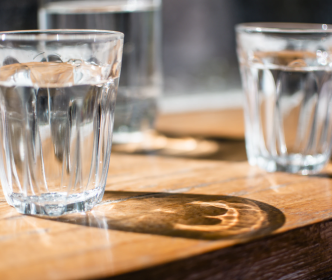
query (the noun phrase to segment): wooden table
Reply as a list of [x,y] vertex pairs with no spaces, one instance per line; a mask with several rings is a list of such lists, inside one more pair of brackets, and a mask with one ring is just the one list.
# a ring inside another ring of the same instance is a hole
[[188,135],[192,136],[215,137],[219,137],[235,139],[244,139],[244,123],[243,110],[240,108],[230,108],[232,109],[215,110],[192,112],[178,113],[163,115],[159,116],[156,123],[156,127],[160,132],[172,135],[181,136]]
[[[251,167],[239,157],[233,160],[201,159],[174,156],[165,152],[147,155],[122,153],[112,153],[105,195],[102,203],[86,214],[74,214],[52,219],[21,215],[7,205],[1,193],[0,198],[0,279],[92,279],[101,278],[124,279],[313,279],[330,279],[332,274],[332,164],[317,176],[304,176],[281,173],[267,173],[257,168]],[[236,142],[237,151],[244,142]],[[220,141],[219,146],[223,147],[224,143]]]

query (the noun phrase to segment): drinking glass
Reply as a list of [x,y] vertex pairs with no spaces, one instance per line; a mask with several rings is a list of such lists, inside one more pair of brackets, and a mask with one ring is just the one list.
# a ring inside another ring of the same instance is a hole
[[142,142],[146,134],[153,128],[157,112],[157,101],[162,89],[161,60],[161,0],[76,0],[72,1],[42,0],[39,12],[39,29],[61,29],[66,28],[116,30],[125,33],[121,79],[118,92],[115,114],[113,143],[134,143]]
[[245,129],[246,149],[249,163],[260,167],[268,171],[283,171],[304,174],[316,173],[322,169],[329,160],[331,149],[331,123],[332,63],[332,26],[323,24],[267,23],[247,23],[236,26],[238,56],[240,65],[243,88],[245,95]]
[[111,141],[116,93],[120,75],[123,41],[123,33],[109,31],[71,30],[49,30],[45,31],[20,31],[0,33],[0,175],[1,183],[7,202],[16,208],[19,213],[52,216],[89,210],[102,199],[105,187],[111,150]]

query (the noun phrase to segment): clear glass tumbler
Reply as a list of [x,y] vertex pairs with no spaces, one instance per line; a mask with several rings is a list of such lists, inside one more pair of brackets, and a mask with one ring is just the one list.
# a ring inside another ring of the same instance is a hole
[[284,171],[303,174],[315,173],[321,170],[329,160],[331,150],[332,112],[332,26],[320,24],[262,23],[249,23],[236,26],[238,53],[243,87],[245,94],[245,132],[247,156],[250,164],[258,166],[268,171]]
[[161,93],[162,87],[161,58],[161,0],[73,0],[69,1],[51,0],[42,0],[39,11],[39,28],[44,29],[91,29],[116,30],[125,34],[121,79],[118,92],[115,114],[113,143],[125,143],[142,142],[146,133],[153,129],[157,113],[157,101]]
[[19,31],[0,33],[0,175],[1,183],[7,202],[16,208],[19,213],[52,216],[89,210],[102,199],[105,187],[109,164],[116,94],[119,81],[123,43],[123,33],[107,31],[58,30],[46,31]]

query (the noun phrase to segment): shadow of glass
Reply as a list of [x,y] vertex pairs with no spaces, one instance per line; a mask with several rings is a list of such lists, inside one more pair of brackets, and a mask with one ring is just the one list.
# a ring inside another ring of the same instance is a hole
[[102,202],[91,211],[84,214],[72,214],[53,219],[57,221],[91,227],[131,232],[161,235],[167,236],[209,240],[258,237],[268,234],[282,226],[285,221],[285,216],[280,210],[268,204],[244,198],[228,196],[212,195],[179,194],[159,193],[122,192],[106,191]]
[[319,178],[323,178],[332,179],[332,173],[330,172],[323,171],[323,172],[316,174],[312,174],[308,175],[308,177]]
[[144,141],[137,143],[118,144],[114,143],[112,147],[112,153],[129,154],[150,154],[167,157],[175,157],[201,159],[219,160],[238,161],[243,161],[247,160],[245,148],[245,143],[243,140],[209,139],[190,137],[174,137],[162,135],[154,133],[146,134]]

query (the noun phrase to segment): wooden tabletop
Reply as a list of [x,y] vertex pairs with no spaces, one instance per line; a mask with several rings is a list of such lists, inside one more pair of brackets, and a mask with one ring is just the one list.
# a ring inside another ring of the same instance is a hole
[[246,161],[229,161],[185,158],[154,154],[150,155],[130,154],[114,152],[111,157],[110,169],[104,198],[102,203],[86,214],[73,214],[54,219],[20,215],[6,203],[1,193],[0,202],[0,279],[94,279],[99,278],[126,279],[327,279],[332,275],[331,255],[332,244],[332,164],[317,176],[304,176],[281,173],[267,173],[257,168],[250,167]]
[[181,113],[165,114],[159,116],[156,122],[156,126],[157,130],[168,135],[185,136],[196,136],[238,139],[244,139],[244,120],[242,108],[232,108],[228,109],[218,110],[198,111]]

